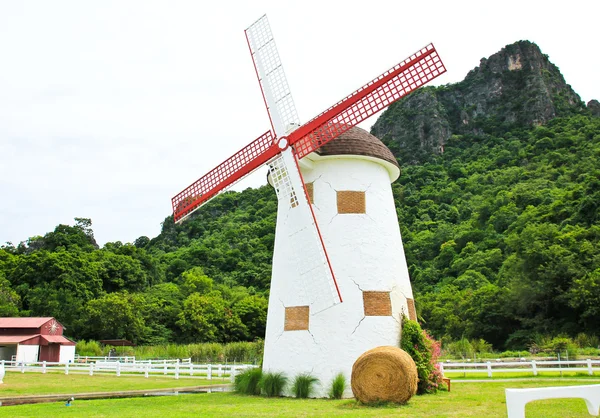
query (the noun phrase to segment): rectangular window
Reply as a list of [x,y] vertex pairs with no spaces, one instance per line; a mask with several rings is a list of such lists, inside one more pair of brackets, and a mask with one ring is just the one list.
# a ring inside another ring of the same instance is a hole
[[337,191],[337,208],[339,214],[362,214],[366,213],[365,191]]
[[310,204],[314,204],[314,188],[313,183],[305,183],[307,193],[309,201]]
[[415,306],[414,299],[407,298],[407,302],[409,319],[415,321],[417,321],[417,318]]
[[392,314],[390,292],[382,291],[363,291],[363,296],[364,312],[365,316],[391,316]]
[[294,307],[285,307],[285,316],[284,331],[307,330],[309,329],[309,306],[298,306]]

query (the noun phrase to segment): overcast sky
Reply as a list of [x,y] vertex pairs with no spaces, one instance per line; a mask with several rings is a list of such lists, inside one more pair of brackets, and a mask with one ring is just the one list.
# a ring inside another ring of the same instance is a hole
[[[74,224],[73,217],[92,218],[96,238],[101,245],[109,241],[133,242],[138,236],[156,236],[165,217],[171,213],[170,197],[270,128],[243,31],[266,12],[272,29],[301,120],[306,121],[432,41],[449,71],[431,84],[437,85],[460,81],[482,58],[493,54],[506,45],[524,39],[536,42],[557,66],[584,102],[600,98],[598,32],[599,1],[572,0],[568,2],[516,1],[324,1],[222,1],[210,6],[204,1],[57,1],[0,0],[0,242],[18,243],[53,230],[59,223]],[[261,171],[238,185],[237,189],[265,184],[265,175]],[[373,119],[360,126],[368,130]]]

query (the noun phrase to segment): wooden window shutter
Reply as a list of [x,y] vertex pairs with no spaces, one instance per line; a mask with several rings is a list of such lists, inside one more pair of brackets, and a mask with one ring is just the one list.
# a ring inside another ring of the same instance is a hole
[[362,214],[366,213],[365,191],[337,191],[337,208],[339,214]]
[[307,330],[309,329],[309,306],[297,306],[293,307],[285,307],[285,314],[284,331]]

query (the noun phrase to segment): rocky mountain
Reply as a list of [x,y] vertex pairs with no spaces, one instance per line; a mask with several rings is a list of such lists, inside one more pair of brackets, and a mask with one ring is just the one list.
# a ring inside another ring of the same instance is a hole
[[[447,140],[454,134],[469,134],[500,133],[519,126],[541,125],[558,116],[565,116],[587,112],[585,105],[564,79],[558,67],[552,63],[536,44],[528,41],[519,41],[486,58],[481,59],[480,65],[469,72],[462,82],[438,87],[425,87],[389,107],[372,127],[371,133],[383,140],[399,158],[401,162],[412,164],[424,161],[433,153],[442,153]],[[589,103],[589,111],[600,114],[600,106],[596,100]]]

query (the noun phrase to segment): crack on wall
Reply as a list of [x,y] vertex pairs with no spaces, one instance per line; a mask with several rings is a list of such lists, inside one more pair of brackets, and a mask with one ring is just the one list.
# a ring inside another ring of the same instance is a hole
[[[282,330],[279,334],[275,340],[275,343],[277,343],[281,336],[284,334],[285,330],[285,325]],[[282,299],[280,298],[278,298],[284,310],[284,322],[285,320],[285,305]]]
[[317,342],[314,336],[310,330],[309,328],[308,330],[306,330],[312,338],[314,343],[317,344]]
[[[305,226],[305,227],[298,229],[289,234],[288,237],[292,237],[299,234],[300,233],[308,229],[309,227],[310,226]],[[312,227],[314,227],[314,222],[311,222],[310,225]]]
[[351,334],[352,335],[354,334],[363,321],[366,317],[367,316],[363,316],[363,317],[359,322]]
[[351,279],[353,283],[357,286],[358,289],[362,292],[363,290],[357,282],[353,279]]
[[[363,321],[366,317],[367,316],[363,316],[351,334],[352,335],[354,334]],[[353,279],[351,279],[351,280],[362,293],[363,291],[363,290],[357,282]]]
[[[409,315],[409,312],[404,312],[404,307],[403,305],[401,311],[399,314],[400,319],[398,319],[394,316],[392,316],[395,321],[399,323],[400,327],[402,327],[402,323],[401,321],[402,315],[405,315],[408,319]],[[398,289],[398,293],[399,293],[407,300],[409,299],[406,295],[402,290]],[[398,285],[393,285],[395,286],[392,286],[390,294],[391,293],[396,291],[396,290],[399,286]],[[407,305],[406,308],[408,308]]]

